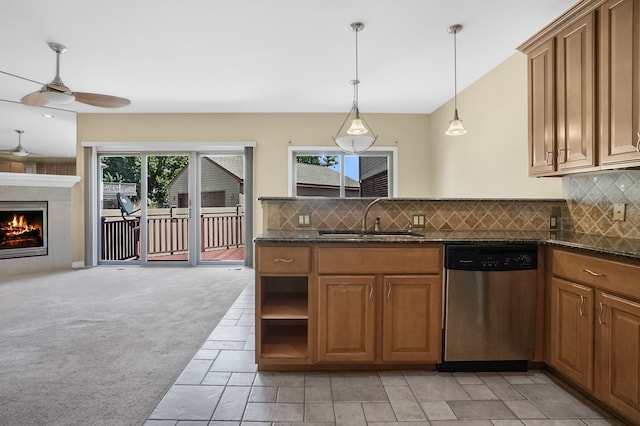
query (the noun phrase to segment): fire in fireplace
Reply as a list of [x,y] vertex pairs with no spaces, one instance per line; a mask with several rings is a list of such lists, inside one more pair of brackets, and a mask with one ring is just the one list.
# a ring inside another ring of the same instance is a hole
[[0,202],[0,259],[32,256],[47,255],[48,246],[47,241],[47,202],[10,202]]

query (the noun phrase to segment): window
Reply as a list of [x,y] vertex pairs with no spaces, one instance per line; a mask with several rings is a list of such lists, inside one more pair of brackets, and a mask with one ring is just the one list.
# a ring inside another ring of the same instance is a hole
[[346,154],[334,148],[314,147],[290,147],[289,178],[289,190],[290,196],[307,197],[392,197],[396,191],[395,185],[396,179],[395,148],[373,149],[361,155],[354,155]]

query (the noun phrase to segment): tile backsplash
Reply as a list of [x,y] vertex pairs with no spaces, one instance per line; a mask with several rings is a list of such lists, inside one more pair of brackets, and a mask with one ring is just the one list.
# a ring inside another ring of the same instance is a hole
[[[563,191],[566,198],[571,219],[575,231],[582,233],[609,236],[613,237],[640,238],[640,171],[634,170],[622,170],[591,174],[567,176],[563,178]],[[614,203],[621,203],[626,205],[626,214],[625,221],[614,221],[612,217]]]
[[[375,218],[380,217],[381,229],[390,230],[406,229],[413,215],[425,215],[425,229],[443,231],[494,230],[517,231],[542,231],[550,229],[550,217],[557,217],[557,230],[572,231],[585,234],[640,239],[640,170],[620,170],[586,174],[569,175],[562,178],[564,200],[518,199],[514,200],[498,199],[446,199],[440,200],[418,199],[397,199],[381,202],[373,206],[368,215],[368,228],[372,228]],[[264,230],[289,230],[302,229],[298,224],[298,214],[308,215],[310,220],[309,226],[313,229],[360,229],[362,225],[362,214],[370,199],[349,198],[345,199],[325,198],[292,198],[262,197]],[[626,212],[625,221],[614,221],[612,216],[615,202],[625,204]]]
[[[561,218],[568,215],[565,200],[442,200],[396,199],[389,201],[383,201],[373,206],[368,215],[367,227],[371,229],[376,218],[380,217],[381,229],[388,230],[406,229],[414,215],[425,215],[425,229],[442,231],[489,230],[502,230],[511,231],[530,230],[535,231],[548,230],[551,215],[557,218],[559,227],[567,221]],[[361,228],[363,211],[371,199],[277,198],[266,198],[261,198],[263,208],[264,230],[291,230],[300,229],[297,217],[301,214],[310,216],[310,227],[314,229],[351,229],[356,230]]]

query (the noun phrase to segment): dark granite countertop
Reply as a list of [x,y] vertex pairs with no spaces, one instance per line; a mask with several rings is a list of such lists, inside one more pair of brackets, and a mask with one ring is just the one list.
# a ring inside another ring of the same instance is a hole
[[378,243],[409,244],[449,243],[508,242],[529,242],[574,248],[601,254],[613,255],[629,259],[640,260],[640,239],[634,239],[575,233],[546,231],[447,231],[415,230],[416,235],[410,236],[401,234],[393,235],[357,235],[358,231],[343,234],[323,235],[317,230],[302,230],[284,231],[268,230],[254,240],[259,243],[316,243],[320,244],[333,243],[367,244]]

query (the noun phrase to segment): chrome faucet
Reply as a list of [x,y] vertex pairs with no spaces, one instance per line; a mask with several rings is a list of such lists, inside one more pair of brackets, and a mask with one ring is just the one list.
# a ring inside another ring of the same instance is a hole
[[362,232],[366,232],[367,230],[367,216],[369,212],[370,209],[376,204],[384,200],[388,200],[388,198],[376,198],[368,204],[365,208],[363,213],[362,224]]

